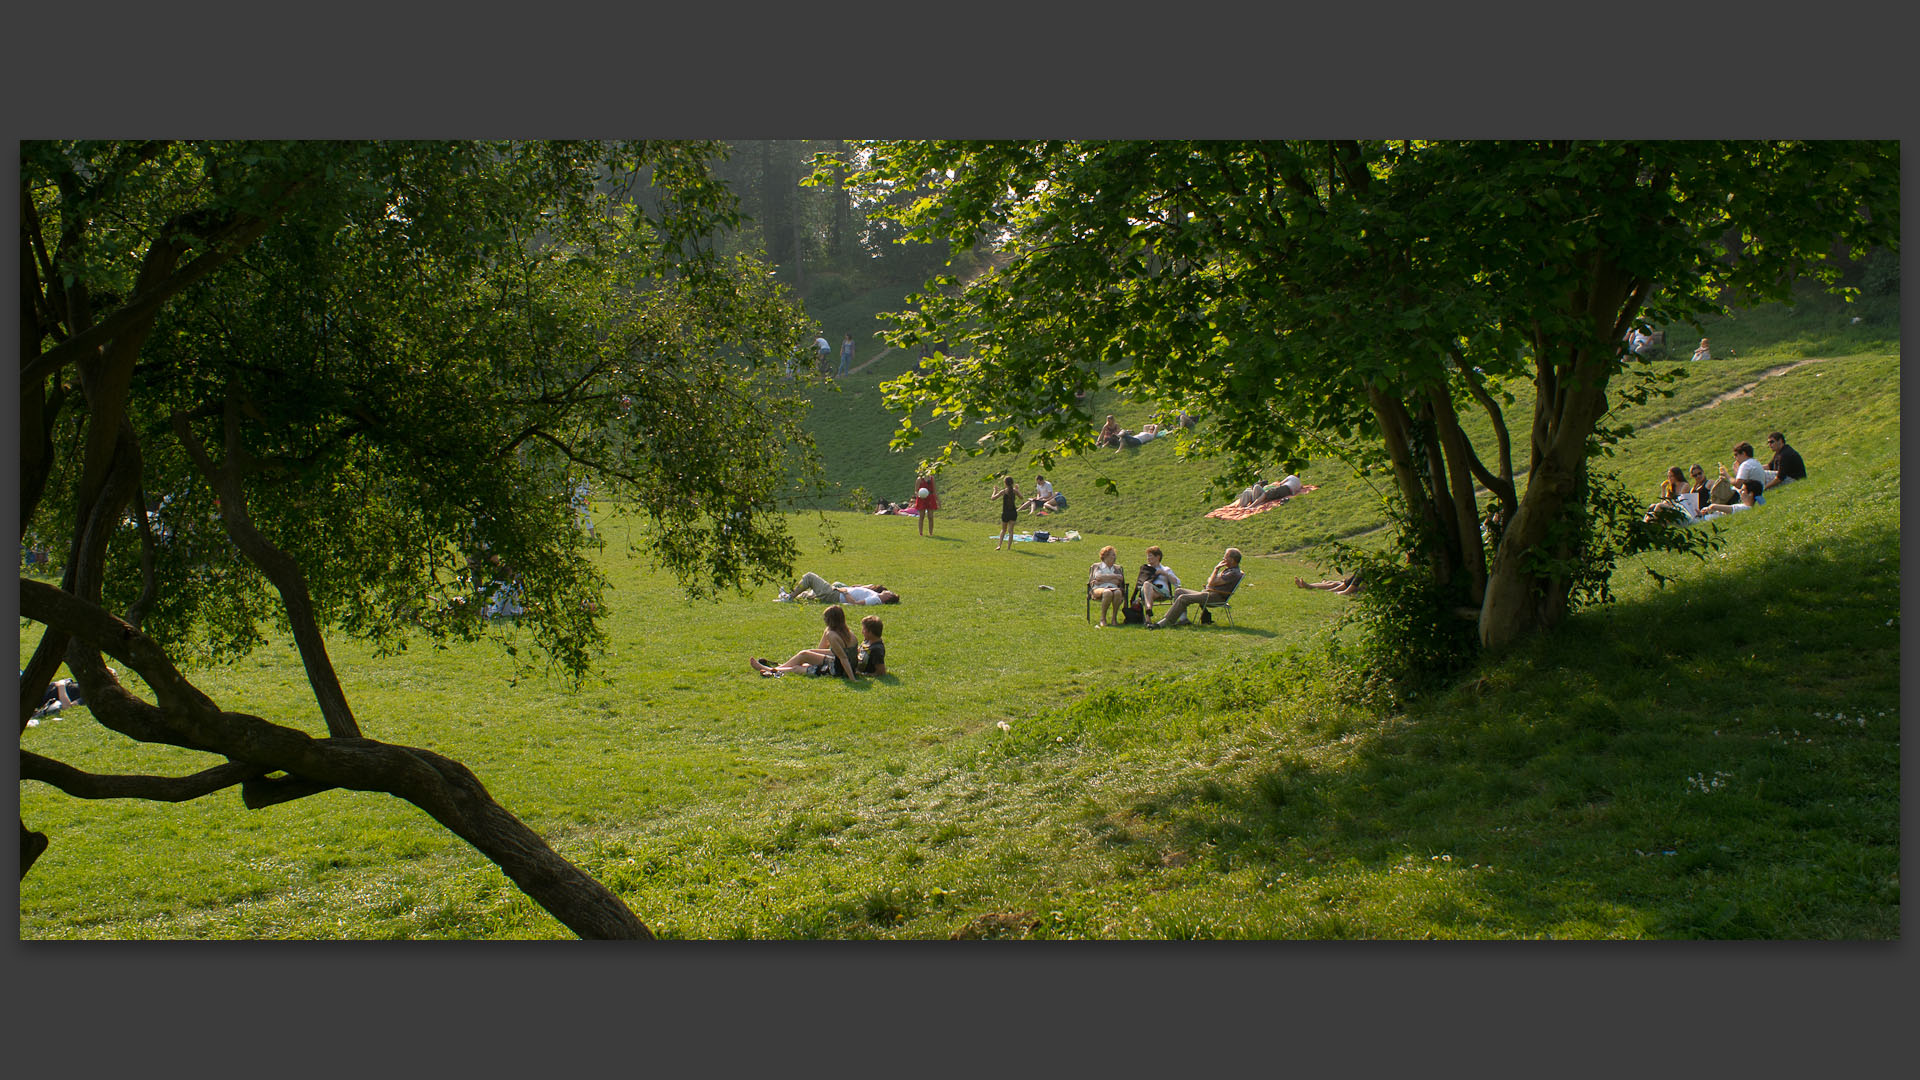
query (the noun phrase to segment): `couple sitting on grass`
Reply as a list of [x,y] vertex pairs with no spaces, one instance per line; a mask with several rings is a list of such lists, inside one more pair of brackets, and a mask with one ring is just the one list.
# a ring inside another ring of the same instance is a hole
[[869,615],[861,620],[862,639],[857,648],[847,624],[844,608],[837,603],[823,611],[825,627],[819,646],[814,649],[802,650],[785,662],[777,665],[765,658],[750,658],[750,666],[763,677],[773,678],[795,673],[815,676],[838,675],[854,681],[862,675],[885,675],[885,645],[882,639],[883,623],[878,615]]

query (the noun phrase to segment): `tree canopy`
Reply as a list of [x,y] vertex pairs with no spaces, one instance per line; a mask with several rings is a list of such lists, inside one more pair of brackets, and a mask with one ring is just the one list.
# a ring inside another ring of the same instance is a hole
[[[928,407],[954,425],[981,419],[1000,426],[992,453],[1040,440],[1037,456],[1090,448],[1094,424],[1077,393],[1104,380],[1134,400],[1207,418],[1197,433],[1180,435],[1184,452],[1223,456],[1230,481],[1276,461],[1295,468],[1330,450],[1392,471],[1408,541],[1441,593],[1476,611],[1479,642],[1495,648],[1560,620],[1582,597],[1601,595],[1616,545],[1688,544],[1673,531],[1597,511],[1589,463],[1623,432],[1606,423],[1611,404],[1662,392],[1658,379],[1622,343],[1632,325],[1693,321],[1733,300],[1784,300],[1799,276],[1834,280],[1830,254],[1898,244],[1898,145],[1886,142],[1428,142],[1412,141],[884,142],[866,144],[873,180],[918,192],[894,212],[915,235],[998,247],[1001,267],[966,284],[938,278],[899,319],[898,340],[946,337],[954,346],[889,387],[896,408]],[[1493,444],[1476,446],[1461,427],[1462,410],[1483,410],[1492,422]],[[1522,400],[1524,447],[1514,452],[1506,410]],[[1476,490],[1488,491],[1494,508],[1483,515]],[[901,443],[921,434],[903,420]]]
[[[804,404],[768,375],[802,348],[807,324],[756,259],[716,255],[709,238],[737,222],[732,195],[708,172],[717,144],[713,143],[30,142],[22,147],[21,534],[61,555],[60,584],[22,578],[22,614],[46,628],[21,678],[22,724],[63,658],[83,688],[95,719],[130,738],[202,750],[224,761],[190,777],[96,776],[24,751],[22,775],[82,797],[191,798],[238,784],[250,808],[338,787],[386,791],[410,800],[479,848],[566,925],[585,936],[645,936],[645,927],[619,899],[560,857],[490,797],[469,770],[437,754],[368,739],[331,669],[323,632],[358,634],[388,647],[485,635],[488,592],[504,583],[519,589],[522,622],[554,664],[578,678],[602,643],[603,581],[589,556],[601,542],[579,529],[570,497],[581,482],[643,520],[642,544],[696,596],[781,578],[794,560],[780,496],[812,467],[811,441],[798,425]],[[276,624],[292,634],[327,726],[322,738],[272,720],[225,710],[191,685],[188,660],[240,656]],[[117,658],[146,682],[151,703],[123,686],[103,657]],[[23,875],[49,843],[22,823]]]

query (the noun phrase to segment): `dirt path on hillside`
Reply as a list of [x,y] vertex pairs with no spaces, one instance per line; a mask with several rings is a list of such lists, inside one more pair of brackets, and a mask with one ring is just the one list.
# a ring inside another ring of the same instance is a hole
[[1723,393],[1698,406],[1651,421],[1636,428],[1636,432],[1649,430],[1702,410],[1708,409],[1750,394],[1765,380],[1779,376],[1806,365],[1826,362],[1832,358],[1819,357],[1802,359],[1791,363],[1777,366],[1763,371],[1752,381],[1732,390]]
[[848,370],[847,375],[853,375],[858,374],[875,364],[895,350],[892,346],[887,346],[864,363]]
[[[1763,382],[1809,364],[1826,362],[1834,358],[1814,357],[1772,367],[1760,373],[1755,379],[1727,392],[1722,393],[1699,405],[1649,422],[1636,428],[1636,432],[1646,431],[1693,414],[1751,394]],[[1384,530],[1387,525],[1380,525],[1310,545],[1257,555],[1253,557],[1278,558],[1296,556],[1312,548],[1332,541],[1349,541]],[[1476,485],[1475,491],[1476,497],[1484,497],[1488,492]]]

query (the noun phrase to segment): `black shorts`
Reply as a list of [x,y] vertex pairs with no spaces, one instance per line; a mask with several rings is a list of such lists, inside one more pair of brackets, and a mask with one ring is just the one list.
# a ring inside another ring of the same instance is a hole
[[1015,523],[1018,519],[1017,514],[1013,516],[1003,516],[1001,521],[1003,525],[1007,525]]

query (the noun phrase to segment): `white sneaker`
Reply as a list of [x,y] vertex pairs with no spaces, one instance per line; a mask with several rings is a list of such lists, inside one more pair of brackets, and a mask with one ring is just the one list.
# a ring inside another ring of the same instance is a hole
[[791,595],[783,589],[775,599],[775,602],[787,602],[791,601]]

